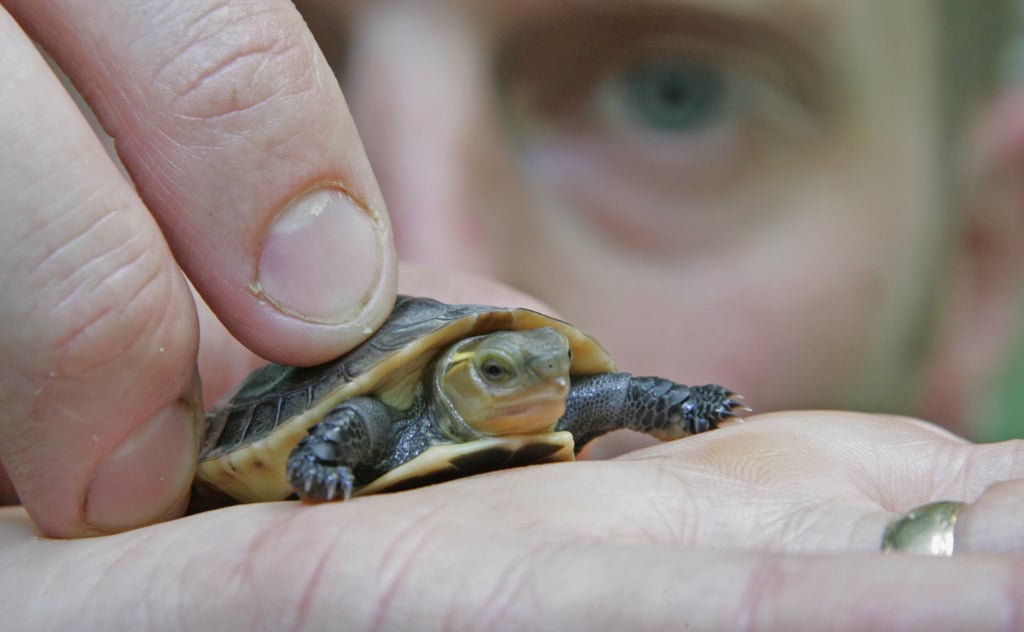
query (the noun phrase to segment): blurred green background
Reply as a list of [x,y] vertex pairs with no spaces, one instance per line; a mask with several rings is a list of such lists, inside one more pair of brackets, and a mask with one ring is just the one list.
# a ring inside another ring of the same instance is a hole
[[1024,379],[1024,336],[1018,342],[1014,361],[1004,377],[999,389],[999,394],[994,399],[990,425],[988,431],[980,439],[988,441],[997,441],[1012,438],[1024,438]]
[[[1017,342],[1014,360],[1004,376],[993,403],[988,430],[979,440],[997,441],[1012,438],[1024,438],[1024,333]],[[1008,51],[1004,60],[1003,77],[1006,84],[1017,84],[1024,81],[1024,0],[1018,0],[1018,19],[1016,44]],[[1024,308],[1019,311],[1022,328],[1024,331]]]

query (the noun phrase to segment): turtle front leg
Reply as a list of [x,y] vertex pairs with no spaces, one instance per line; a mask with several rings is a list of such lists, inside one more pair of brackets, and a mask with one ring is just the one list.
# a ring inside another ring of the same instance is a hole
[[586,377],[575,381],[566,400],[566,411],[555,428],[572,432],[577,453],[589,441],[610,431],[625,428],[645,433],[665,441],[714,429],[722,419],[738,416],[736,410],[749,410],[739,402],[736,393],[718,385],[687,386],[659,377],[635,377],[627,373],[613,373]]
[[286,471],[288,481],[301,499],[310,502],[319,502],[350,498],[356,482],[354,470],[377,463],[385,455],[394,411],[380,401],[366,397],[357,397],[346,401],[328,413],[323,420],[310,428],[307,435],[294,448],[288,460]]

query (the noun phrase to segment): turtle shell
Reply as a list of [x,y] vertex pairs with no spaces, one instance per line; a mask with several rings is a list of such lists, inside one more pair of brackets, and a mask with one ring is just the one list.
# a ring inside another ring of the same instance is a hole
[[[567,337],[573,354],[571,375],[580,376],[614,371],[614,363],[598,342],[568,323],[531,310],[477,305],[450,305],[430,299],[400,296],[389,318],[372,336],[347,354],[319,366],[301,368],[270,364],[256,371],[208,414],[206,432],[201,446],[198,480],[242,501],[281,500],[293,494],[285,475],[286,462],[293,448],[326,413],[348,398],[365,395],[377,397],[397,409],[411,405],[423,371],[436,354],[462,338],[498,331],[553,327]],[[563,455],[566,437],[554,436],[568,433],[552,433],[532,439],[490,440],[446,446],[413,460],[388,475],[388,487],[398,488],[416,478],[428,483],[437,472],[454,468],[471,473],[460,465],[479,461],[484,451],[493,459],[495,450],[507,452],[509,465],[518,463],[545,446],[559,446]],[[572,458],[571,437],[566,458]]]

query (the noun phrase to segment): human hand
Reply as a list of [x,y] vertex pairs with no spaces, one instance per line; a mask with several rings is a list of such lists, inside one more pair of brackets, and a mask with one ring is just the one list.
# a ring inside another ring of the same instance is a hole
[[[180,263],[237,337],[270,359],[305,364],[341,353],[384,316],[392,290],[394,259],[382,203],[331,75],[286,2],[210,3],[135,3],[5,0],[3,4],[70,71],[111,133],[139,191],[124,183],[14,23],[0,14],[0,36],[9,92],[0,97],[0,136],[8,149],[0,163],[8,231],[0,235],[0,411],[0,450],[34,519],[50,534],[65,536],[126,528],[176,514],[192,474],[194,452],[196,327],[192,299],[176,268]],[[1019,447],[952,447],[952,439],[912,439],[936,449],[893,464],[889,437],[855,419],[843,423],[860,437],[860,453],[841,452],[850,436],[805,417],[795,428],[772,431],[773,444],[756,435],[783,421],[764,420],[647,451],[616,462],[530,468],[403,494],[315,508],[286,503],[230,508],[113,536],[68,542],[40,539],[22,508],[0,511],[0,557],[8,570],[2,588],[13,629],[71,624],[83,627],[275,624],[293,615],[313,627],[377,620],[386,626],[439,622],[483,626],[479,621],[605,626],[737,622],[861,623],[869,607],[884,621],[984,625],[1021,602],[1016,559],[969,555],[973,551],[1020,551],[1019,484],[994,487],[961,515],[960,558],[950,561],[868,556],[794,557],[787,554],[878,550],[874,527],[907,508],[875,501],[850,476],[897,497],[909,480],[922,502],[959,490],[970,500],[991,482],[1019,477]],[[322,234],[362,234],[365,256],[346,263],[343,277],[321,257],[342,248],[260,248],[277,212],[312,182],[340,182],[377,215]],[[253,361],[206,319],[200,354],[205,376],[234,381]],[[361,286],[355,271],[377,256],[380,276],[367,282]],[[297,279],[272,273],[273,260],[296,272]],[[695,466],[717,454],[725,471]],[[832,434],[806,445],[814,427]],[[821,599],[821,586],[840,586]],[[335,319],[329,312],[360,312]]]
[[353,346],[386,317],[394,297],[396,262],[384,205],[336,81],[293,5],[285,0],[116,2],[109,0],[3,0],[2,5],[55,58],[82,92],[111,136],[133,182],[126,181],[34,46],[7,13],[0,9],[0,61],[5,79],[0,100],[0,190],[4,190],[0,252],[0,458],[29,513],[47,534],[65,537],[130,528],[182,513],[194,470],[201,403],[195,366],[199,339],[195,304],[182,269],[232,333],[204,313],[201,358],[208,389],[219,390],[252,368],[253,358],[235,339],[270,360],[307,365],[336,356]]
[[[0,594],[23,607],[7,612],[15,629],[61,627],[151,629],[229,628],[376,629],[682,629],[1007,629],[1021,623],[1013,618],[1024,600],[1024,482],[1024,444],[971,445],[922,422],[892,417],[810,412],[774,414],[602,462],[564,463],[497,472],[412,491],[313,506],[290,502],[234,506],[116,535],[70,541],[40,540],[21,509],[0,511],[0,564],[20,571],[3,575]],[[885,524],[907,509],[938,498],[971,501],[957,522],[955,557],[946,559],[879,553]]]

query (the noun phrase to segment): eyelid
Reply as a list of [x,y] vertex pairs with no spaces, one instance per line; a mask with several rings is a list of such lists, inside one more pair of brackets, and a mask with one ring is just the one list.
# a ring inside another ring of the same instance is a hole
[[[515,377],[515,372],[513,368],[506,359],[496,356],[490,356],[481,362],[478,368],[478,374],[486,381],[492,383],[504,383]],[[488,366],[493,364],[501,370],[501,375],[492,375],[487,371]]]
[[479,367],[483,367],[491,363],[496,363],[502,368],[508,371],[513,364],[510,358],[498,353],[491,353],[481,359]]
[[726,90],[725,100],[722,105],[727,111],[722,115],[753,115],[769,121],[774,128],[796,137],[809,133],[824,114],[803,99],[782,71],[763,58],[751,58],[743,52],[737,53],[717,44],[705,45],[698,43],[677,41],[668,46],[661,46],[656,43],[649,43],[641,47],[644,52],[633,53],[625,64],[638,63],[646,57],[656,62],[664,63],[664,59],[678,58],[681,64],[717,68],[722,75]]
[[[579,98],[612,72],[635,59],[657,55],[673,55],[711,64],[719,64],[742,77],[763,82],[762,86],[774,86],[776,100],[785,95],[790,101],[787,108],[777,108],[785,120],[822,120],[829,116],[834,102],[821,54],[817,54],[784,30],[762,19],[690,7],[668,7],[639,2],[628,9],[576,10],[556,24],[549,21],[527,24],[506,37],[499,59],[498,84],[512,100],[523,99],[538,106],[540,110],[557,111],[566,97]],[[556,86],[560,93],[552,95]]]

